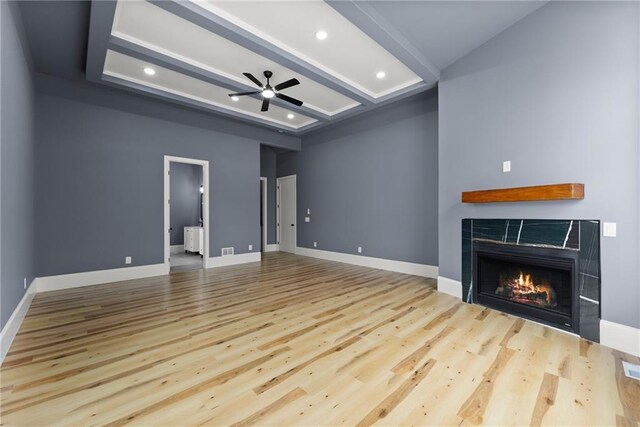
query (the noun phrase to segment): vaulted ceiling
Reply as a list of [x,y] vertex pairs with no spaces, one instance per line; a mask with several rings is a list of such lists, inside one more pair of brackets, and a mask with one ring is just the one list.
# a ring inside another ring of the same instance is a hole
[[[92,1],[86,73],[89,80],[140,92],[169,101],[253,122],[295,134],[299,134],[434,87],[438,82],[440,70],[540,6],[543,2],[402,2],[302,1],[118,0],[120,1]],[[300,84],[279,91],[282,96],[272,98],[268,111],[261,111],[264,99],[261,93],[231,98],[228,94],[236,92],[255,92],[262,89],[242,74],[248,72],[264,83],[264,70],[272,71],[271,86],[295,78]],[[286,96],[304,101],[300,107],[288,102]]]

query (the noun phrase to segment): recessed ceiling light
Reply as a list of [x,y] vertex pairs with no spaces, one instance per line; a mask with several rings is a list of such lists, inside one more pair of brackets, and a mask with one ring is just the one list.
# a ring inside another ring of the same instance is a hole
[[232,95],[231,100],[235,102],[239,101],[239,97],[237,96],[233,96]]
[[152,76],[156,74],[156,72],[153,68],[149,67],[145,67],[143,71],[144,71],[144,73],[150,76]]
[[376,73],[376,77],[379,79],[383,79],[386,75],[387,74],[383,71],[380,71]]
[[290,113],[288,115],[287,113],[287,118],[289,119],[293,119],[295,117],[294,114]]
[[321,30],[315,33],[316,38],[319,40],[323,40],[327,39],[328,35],[329,34],[325,31]]

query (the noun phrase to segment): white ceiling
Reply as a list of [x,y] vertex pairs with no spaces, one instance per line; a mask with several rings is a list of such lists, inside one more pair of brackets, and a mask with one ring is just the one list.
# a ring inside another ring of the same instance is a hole
[[[320,0],[302,1],[226,1],[194,0],[195,3],[264,39],[288,51],[321,69],[326,71],[375,98],[383,96],[421,81],[419,77],[325,2]],[[326,40],[320,41],[316,39],[315,33],[321,29],[329,34]],[[385,79],[378,79],[375,74],[383,70],[386,74]]]
[[[544,4],[536,1],[345,1],[326,3],[320,0],[260,1],[169,0],[157,1],[131,0],[93,1],[86,76],[89,80],[107,82],[196,107],[296,133],[304,132],[431,88],[439,77],[439,71]],[[282,90],[283,94],[305,102],[300,108],[279,99],[273,99],[268,112],[261,112],[261,97],[245,96],[234,102],[228,97],[230,93],[252,91],[259,89],[242,74],[248,71],[264,83],[264,70],[273,71],[272,86],[296,77],[301,84]],[[326,40],[318,40],[315,35],[319,30],[328,33]],[[153,67],[157,74],[149,76],[143,72],[144,67]],[[386,73],[383,78],[376,77],[380,71]]]
[[278,83],[294,77],[301,81],[300,85],[286,89],[282,93],[304,101],[308,107],[328,115],[335,114],[360,104],[343,95],[298,74],[241,46],[145,1],[118,1],[112,34],[139,45],[143,46],[198,67],[214,72],[239,83],[253,85],[242,73],[247,71],[264,82],[263,71],[269,70],[274,73],[272,83]]

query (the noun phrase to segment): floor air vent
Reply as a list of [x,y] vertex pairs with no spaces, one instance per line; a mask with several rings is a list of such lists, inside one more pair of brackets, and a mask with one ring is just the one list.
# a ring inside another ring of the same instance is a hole
[[622,361],[624,370],[626,376],[633,379],[640,380],[640,365],[633,364],[625,361]]
[[222,248],[222,256],[234,255],[234,247],[228,247],[226,248]]

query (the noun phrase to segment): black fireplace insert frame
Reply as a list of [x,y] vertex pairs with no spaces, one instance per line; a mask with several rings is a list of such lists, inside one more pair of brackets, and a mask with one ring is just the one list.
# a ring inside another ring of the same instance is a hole
[[[574,250],[542,247],[538,246],[526,246],[506,244],[475,240],[473,244],[473,299],[476,303],[508,313],[517,315],[547,325],[579,334],[579,311],[580,307],[578,292],[579,252]],[[552,310],[520,303],[484,293],[479,292],[479,270],[478,266],[479,258],[483,255],[492,259],[531,264],[538,266],[565,270],[570,272],[571,296],[571,314],[567,315]]]

